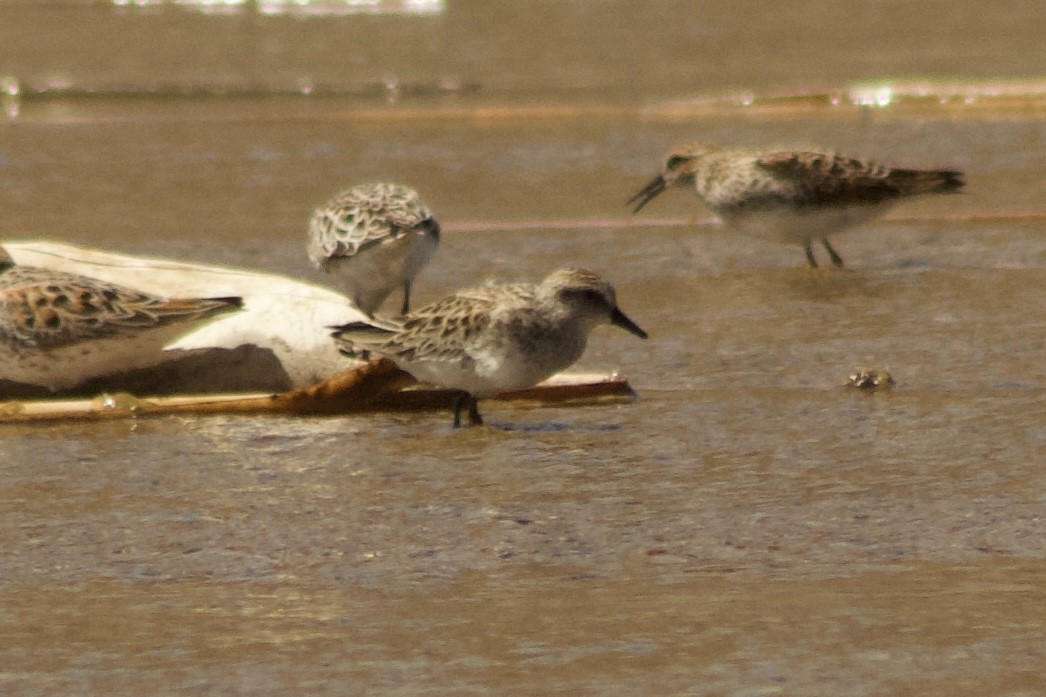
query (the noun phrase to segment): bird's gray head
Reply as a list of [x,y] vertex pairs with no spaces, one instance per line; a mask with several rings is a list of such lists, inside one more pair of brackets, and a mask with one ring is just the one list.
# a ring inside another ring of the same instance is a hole
[[611,284],[595,273],[580,269],[560,269],[549,275],[541,284],[541,289],[555,298],[557,302],[568,308],[573,315],[588,319],[592,326],[607,323],[620,327],[641,338],[646,339],[648,335],[617,307],[615,290]]
[[665,157],[661,173],[655,177],[629,200],[628,204],[635,204],[632,213],[636,213],[667,188],[679,185],[687,185],[693,182],[696,170],[701,159],[708,150],[707,146],[701,143],[689,142],[672,147],[668,152]]
[[389,183],[371,184],[373,194],[370,198],[367,206],[376,218],[384,217],[386,223],[391,230],[414,231],[430,235],[438,241],[440,233],[440,227],[429,209],[422,201],[419,195],[415,190],[405,186]]
[[430,237],[437,243],[440,241],[441,230],[438,222],[431,214],[427,214],[426,216],[417,221],[413,228],[416,233]]

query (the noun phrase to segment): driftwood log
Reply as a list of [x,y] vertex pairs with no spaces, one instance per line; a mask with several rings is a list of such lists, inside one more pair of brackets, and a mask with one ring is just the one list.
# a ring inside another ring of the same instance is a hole
[[[283,414],[290,415],[345,414],[388,411],[423,411],[449,408],[456,394],[453,390],[424,387],[390,361],[382,359],[343,373],[309,387],[278,393],[216,394],[141,397],[125,393],[104,394],[88,399],[15,400],[0,402],[0,423],[29,423],[71,420],[94,420],[176,414]],[[630,399],[635,396],[627,381],[613,374],[560,374],[533,388],[499,395],[497,399],[531,401],[541,403],[558,402],[586,403]]]

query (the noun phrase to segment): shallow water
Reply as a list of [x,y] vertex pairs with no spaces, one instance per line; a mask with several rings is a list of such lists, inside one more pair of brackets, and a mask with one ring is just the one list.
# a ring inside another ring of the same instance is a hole
[[[386,176],[415,185],[445,225],[444,247],[415,285],[418,303],[488,277],[536,279],[558,265],[585,264],[614,280],[624,310],[652,335],[645,343],[612,328],[596,331],[580,368],[622,371],[640,395],[636,402],[583,408],[485,404],[493,428],[451,431],[447,413],[310,418],[175,417],[113,423],[4,427],[0,439],[0,690],[6,694],[686,694],[1045,695],[1046,477],[1040,464],[1046,443],[1046,236],[1046,125],[1040,105],[956,108],[670,111],[659,104],[738,89],[790,90],[901,75],[965,81],[1046,74],[1039,3],[998,3],[990,14],[932,2],[915,5],[791,3],[788,13],[759,4],[623,3],[448,3],[445,13],[420,16],[265,17],[249,8],[214,16],[186,9],[0,2],[0,71],[19,77],[18,116],[0,126],[1,233],[310,275],[302,244],[308,212],[344,185]],[[668,144],[692,137],[738,143],[821,143],[890,160],[955,166],[968,171],[968,193],[913,202],[836,242],[848,269],[808,271],[799,248],[736,236],[708,223],[708,212],[683,191],[666,194],[631,219],[624,201],[650,177]],[[897,388],[868,394],[843,385],[860,366],[890,368]],[[173,88],[226,85],[238,95],[170,94]],[[292,95],[306,78],[329,93],[320,99]],[[32,91],[47,84],[72,84],[66,96]]]

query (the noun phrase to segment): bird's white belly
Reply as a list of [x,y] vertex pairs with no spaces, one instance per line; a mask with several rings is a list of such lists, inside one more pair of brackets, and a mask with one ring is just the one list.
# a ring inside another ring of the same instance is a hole
[[530,387],[573,364],[583,352],[585,344],[583,337],[565,334],[557,341],[542,341],[526,346],[515,344],[508,346],[477,346],[469,351],[472,360],[467,362],[428,360],[413,362],[398,360],[400,366],[420,381],[463,390],[480,397],[492,396],[497,393]]
[[530,387],[542,381],[557,371],[559,367],[519,361],[500,361],[486,369],[480,366],[466,367],[459,363],[432,361],[409,362],[399,361],[400,367],[422,382],[463,390],[480,397],[487,397],[501,392]]
[[389,295],[414,277],[435,253],[437,242],[430,237],[410,235],[383,243],[365,251],[358,256],[340,260],[330,265],[330,271],[338,276],[339,283],[364,311],[370,312],[376,310]]
[[802,245],[824,238],[870,221],[883,213],[887,207],[880,204],[874,205],[827,207],[798,211],[788,208],[760,211],[748,211],[737,214],[720,214],[720,218],[729,226],[747,234],[774,241]]
[[39,385],[55,390],[67,389],[92,378],[150,367],[162,363],[166,358],[163,352],[164,346],[191,328],[182,323],[143,330],[137,329],[107,338],[86,340],[72,345],[49,350],[9,345],[0,345],[0,379],[22,384]]

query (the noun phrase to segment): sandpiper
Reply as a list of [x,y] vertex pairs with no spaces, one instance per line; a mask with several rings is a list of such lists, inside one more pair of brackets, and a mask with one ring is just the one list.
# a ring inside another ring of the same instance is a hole
[[476,400],[505,391],[530,387],[573,364],[582,356],[590,330],[601,324],[613,324],[645,339],[648,335],[618,308],[613,286],[596,274],[580,269],[563,269],[553,272],[539,284],[494,284],[460,291],[429,306],[393,320],[379,320],[371,324],[356,323],[333,327],[338,348],[355,356],[361,348],[391,359],[420,381],[462,391],[454,404],[454,427],[461,426],[461,410],[467,403],[470,424],[482,424]]
[[963,173],[951,170],[899,168],[825,151],[805,150],[761,150],[725,148],[690,142],[673,147],[666,155],[661,173],[630,199],[634,214],[663,191],[672,186],[692,187],[700,198],[727,224],[750,234],[803,245],[810,267],[818,266],[810,244],[819,240],[836,266],[843,266],[843,260],[829,242],[828,236],[875,218],[899,199],[915,195],[958,191],[964,184]]
[[409,312],[411,285],[414,277],[431,259],[439,244],[440,226],[414,189],[391,183],[375,183],[355,186],[342,192],[314,211],[308,226],[307,254],[314,265],[328,273],[335,273],[343,289],[363,312],[371,316],[397,287],[402,287],[404,294],[401,313]]
[[68,389],[91,378],[160,364],[164,346],[204,321],[242,306],[240,297],[188,298],[166,298],[75,274],[45,268],[17,266],[7,252],[0,246],[0,380],[46,387],[53,391]]

